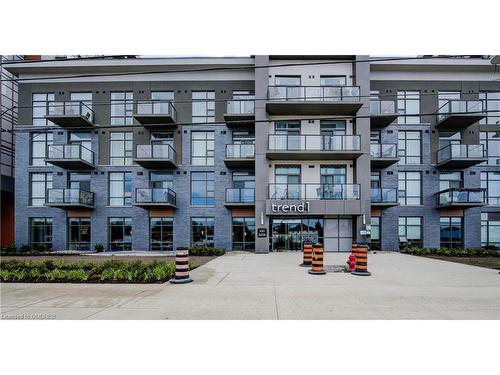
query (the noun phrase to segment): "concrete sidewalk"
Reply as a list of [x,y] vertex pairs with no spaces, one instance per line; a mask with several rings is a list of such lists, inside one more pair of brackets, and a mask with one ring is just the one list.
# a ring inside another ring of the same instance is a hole
[[[344,273],[329,273],[325,275],[309,275],[306,269],[297,266],[301,261],[301,253],[274,253],[263,255],[244,253],[233,253],[215,259],[192,272],[193,283],[182,285],[163,284],[143,285],[105,284],[1,284],[1,310],[3,319],[27,318],[64,319],[500,319],[500,277],[498,271],[455,263],[392,253],[369,254],[369,267],[372,277],[359,277]],[[325,263],[331,265],[345,263],[348,254],[327,253]]]

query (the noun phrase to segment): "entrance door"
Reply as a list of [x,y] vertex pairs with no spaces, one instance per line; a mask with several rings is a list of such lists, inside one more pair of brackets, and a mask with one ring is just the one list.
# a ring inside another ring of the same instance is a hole
[[340,252],[351,251],[352,246],[353,234],[353,218],[345,218],[340,217],[334,218],[325,219],[325,231],[324,248],[326,252]]
[[303,218],[288,218],[284,219],[278,218],[273,218],[271,223],[272,229],[272,250],[277,251],[302,251],[304,241],[309,241],[313,243],[323,243],[323,218]]

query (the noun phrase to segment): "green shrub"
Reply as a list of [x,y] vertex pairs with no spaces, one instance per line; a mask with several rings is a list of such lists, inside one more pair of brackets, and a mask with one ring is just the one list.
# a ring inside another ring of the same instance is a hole
[[44,252],[48,251],[48,247],[47,244],[33,244],[33,250],[37,252]]
[[12,244],[11,244],[2,248],[2,252],[6,253],[7,254],[11,254],[16,252],[17,251],[17,247],[14,243]]
[[87,281],[88,279],[88,273],[83,269],[75,269],[73,270],[68,270],[67,273],[67,279],[71,281]]
[[30,244],[23,244],[22,246],[21,244],[20,251],[23,252],[32,252],[33,250],[33,246]]
[[99,253],[102,252],[103,252],[104,248],[103,244],[99,243],[98,243],[94,245],[94,250]]
[[189,255],[194,256],[220,256],[224,254],[225,253],[225,249],[206,246],[194,246],[190,248],[189,249]]

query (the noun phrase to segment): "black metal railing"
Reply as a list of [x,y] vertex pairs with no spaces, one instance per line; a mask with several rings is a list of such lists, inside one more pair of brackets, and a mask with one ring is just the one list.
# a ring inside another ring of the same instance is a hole
[[443,104],[437,111],[437,120],[438,122],[448,117],[453,114],[484,114],[484,104],[482,100],[461,100],[458,99],[454,100],[450,100]]
[[291,184],[271,183],[269,186],[269,199],[308,199],[331,200],[356,200],[360,199],[360,184],[316,184],[312,183],[298,184]]

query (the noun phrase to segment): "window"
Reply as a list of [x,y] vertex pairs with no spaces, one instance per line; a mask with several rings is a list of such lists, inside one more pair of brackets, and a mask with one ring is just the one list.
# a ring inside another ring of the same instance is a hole
[[40,247],[45,247],[49,250],[52,250],[52,218],[46,217],[40,217],[36,218],[29,218],[29,241],[35,248]]
[[191,205],[200,206],[211,206],[215,205],[214,190],[214,172],[191,172]]
[[451,100],[460,100],[461,95],[460,92],[454,91],[439,91],[438,94],[438,109],[440,108]]
[[275,79],[275,85],[278,86],[300,86],[301,84],[301,77],[299,76],[276,76]]
[[441,149],[450,145],[460,144],[461,142],[461,133],[459,132],[439,132],[439,149]]
[[440,247],[450,248],[463,247],[463,227],[462,223],[463,221],[461,217],[440,217]]
[[380,245],[381,241],[380,234],[381,233],[380,228],[381,222],[380,217],[371,216],[371,226],[370,249],[373,250],[381,250]]
[[88,172],[71,172],[69,173],[68,174],[68,187],[72,189],[79,189],[87,191],[91,191],[91,174]]
[[91,240],[91,221],[90,217],[68,217],[68,245],[70,250],[87,251],[91,250],[90,246]]
[[338,75],[336,76],[321,76],[320,79],[320,85],[323,86],[345,86],[346,84],[346,76]]
[[479,99],[484,100],[484,106],[483,108],[486,112],[486,117],[480,120],[480,124],[500,124],[500,92],[483,92],[479,94]]
[[[174,92],[172,91],[152,91],[151,93],[151,97],[153,101],[166,102],[170,102],[174,100]],[[156,103],[159,104],[161,103]]]
[[397,107],[399,116],[398,119],[398,123],[403,124],[420,124],[420,91],[398,91],[397,96]]
[[109,172],[109,206],[132,206],[132,172]]
[[462,186],[462,173],[460,172],[448,172],[440,171],[439,178],[439,191],[441,191],[453,188],[461,188]]
[[191,164],[198,166],[214,166],[214,131],[192,131],[191,134]]
[[191,246],[205,246],[214,247],[214,217],[192,217],[191,220]]
[[173,218],[169,217],[150,217],[150,251],[173,251]]
[[242,251],[255,251],[255,218],[245,217],[233,217],[232,228],[232,249]]
[[84,147],[89,150],[92,150],[92,137],[91,133],[87,132],[71,132],[69,135],[69,144],[80,145]]
[[192,91],[192,123],[207,123],[215,121],[215,91]]
[[401,170],[398,174],[398,185],[399,203],[402,205],[422,205],[421,198],[421,172],[401,172]]
[[30,195],[29,206],[43,206],[46,202],[46,198],[47,190],[52,188],[52,180],[53,176],[51,172],[45,172],[41,173],[30,173]]
[[500,213],[481,213],[481,246],[494,246],[500,249]]
[[487,200],[488,204],[493,205],[500,205],[500,172],[481,172],[481,188],[486,189]]
[[500,166],[500,132],[480,132],[480,142],[483,146],[484,150],[487,150],[488,160],[485,164],[491,165],[495,165]]
[[399,236],[400,246],[419,246],[421,247],[423,243],[422,238],[422,217],[399,217]]
[[132,165],[133,132],[110,132],[110,165]]
[[271,185],[270,192],[270,199],[301,199],[301,165],[275,165],[275,184]]
[[80,102],[84,103],[85,105],[91,109],[92,109],[92,93],[90,92],[73,92],[71,93],[70,94],[70,99],[71,101]]
[[165,189],[169,188],[172,189],[173,187],[173,173],[171,172],[150,172],[150,188],[157,189]]
[[34,126],[48,126],[55,125],[44,117],[48,115],[48,110],[50,103],[55,101],[55,93],[34,93],[32,96],[32,120]]
[[398,131],[398,156],[400,157],[399,164],[422,164],[421,153],[421,131]]
[[133,91],[123,91],[121,92],[111,92],[111,125],[133,125]]
[[53,144],[53,132],[44,132],[42,133],[31,133],[31,152],[30,165],[35,166],[44,166],[48,164],[45,161],[48,151],[48,147]]
[[132,219],[129,217],[110,217],[108,223],[109,243],[108,247],[110,251],[128,251],[132,250]]

